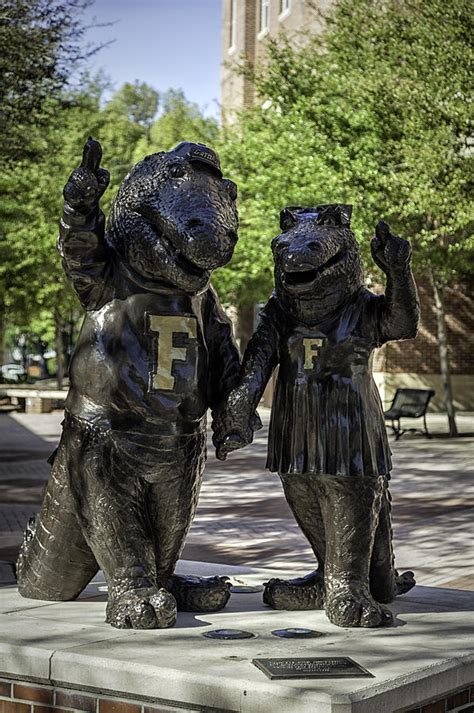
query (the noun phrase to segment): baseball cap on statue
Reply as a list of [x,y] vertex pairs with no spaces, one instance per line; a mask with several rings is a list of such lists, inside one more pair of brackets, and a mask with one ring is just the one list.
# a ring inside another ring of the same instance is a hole
[[186,159],[191,162],[195,162],[210,166],[216,171],[218,175],[222,178],[222,173],[218,154],[213,150],[203,144],[199,144],[187,142],[182,142],[171,151],[169,153],[179,156]]

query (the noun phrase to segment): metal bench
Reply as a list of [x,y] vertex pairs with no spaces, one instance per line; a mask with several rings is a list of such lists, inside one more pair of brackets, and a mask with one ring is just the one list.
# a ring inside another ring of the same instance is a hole
[[[434,396],[435,390],[411,389],[397,389],[391,405],[388,411],[384,412],[385,419],[391,421],[391,427],[395,435],[395,440],[399,440],[403,434],[409,431],[414,432],[421,432],[428,438],[432,437],[428,430],[426,420],[426,413],[430,399]],[[400,419],[403,418],[423,418],[424,428],[402,428],[400,424]]]

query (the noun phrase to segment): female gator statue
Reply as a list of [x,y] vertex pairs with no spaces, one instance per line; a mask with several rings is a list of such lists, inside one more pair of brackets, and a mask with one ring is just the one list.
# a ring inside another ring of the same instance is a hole
[[371,372],[372,351],[389,340],[415,337],[420,312],[410,265],[411,250],[408,242],[391,234],[387,225],[380,221],[372,245],[373,260],[388,275],[385,295],[374,295],[364,287],[359,248],[350,227],[351,206],[327,205],[314,208],[292,208],[281,211],[281,233],[272,243],[275,265],[275,290],[261,314],[260,323],[245,353],[240,384],[229,395],[227,406],[217,417],[214,436],[218,457],[225,459],[227,453],[252,441],[252,414],[276,365],[280,364],[270,423],[267,467],[280,475],[287,500],[298,523],[313,548],[319,566],[315,573],[292,581],[272,580],[265,586],[264,601],[275,608],[292,609],[325,608],[331,621],[341,626],[378,626],[392,623],[391,611],[381,605],[414,586],[413,572],[399,576],[394,567],[388,484],[391,460],[380,400]]
[[28,527],[17,567],[19,592],[25,597],[50,600],[74,600],[101,566],[108,582],[107,621],[119,628],[150,628],[171,626],[175,622],[177,604],[185,609],[210,611],[224,606],[229,596],[228,584],[219,577],[199,581],[172,575],[195,510],[205,461],[206,409],[215,408],[236,382],[240,359],[231,335],[231,327],[209,282],[211,271],[230,261],[237,238],[236,185],[222,177],[218,155],[204,145],[184,143],[169,152],[148,156],[128,173],[114,201],[106,229],[98,203],[109,182],[108,172],[100,168],[101,146],[90,138],[85,147],[82,166],[73,172],[64,190],[65,204],[60,229],[59,247],[65,270],[87,314],[70,366],[70,384],[63,430],[39,517]]

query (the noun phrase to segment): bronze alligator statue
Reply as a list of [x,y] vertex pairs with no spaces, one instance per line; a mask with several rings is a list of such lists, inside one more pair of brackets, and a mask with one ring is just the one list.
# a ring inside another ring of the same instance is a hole
[[70,367],[70,388],[61,440],[55,456],[40,515],[27,529],[17,566],[19,592],[25,597],[49,600],[74,600],[100,568],[104,571],[108,586],[107,621],[117,628],[151,628],[172,626],[178,608],[211,612],[224,606],[230,594],[225,578],[196,579],[174,576],[174,569],[196,508],[206,454],[206,411],[216,407],[237,381],[240,362],[229,322],[209,281],[212,271],[230,261],[237,239],[236,185],[222,176],[218,155],[205,145],[182,143],[170,152],[153,154],[136,165],[124,180],[113,203],[107,225],[98,203],[109,182],[108,172],[100,167],[101,145],[90,138],[84,149],[82,165],[73,172],[64,190],[65,204],[60,227],[59,248],[67,275],[86,313]]
[[311,575],[290,581],[270,580],[264,592],[264,602],[277,609],[308,609],[324,607],[330,620],[337,625],[373,627],[392,623],[392,613],[383,605],[415,585],[412,571],[399,575],[394,566],[388,482],[392,465],[380,398],[370,369],[373,350],[390,340],[416,337],[419,312],[417,293],[410,267],[411,249],[408,241],[391,234],[388,225],[380,221],[371,245],[374,261],[387,275],[386,295],[376,295],[365,289],[359,247],[350,228],[351,205],[324,205],[313,208],[291,208],[281,211],[281,233],[272,242],[275,267],[275,290],[261,313],[260,322],[244,356],[240,383],[229,395],[227,405],[217,414],[214,440],[219,458],[253,440],[252,414],[275,367],[279,365],[270,426],[267,467],[280,475],[287,500],[299,525],[312,546],[319,568]]

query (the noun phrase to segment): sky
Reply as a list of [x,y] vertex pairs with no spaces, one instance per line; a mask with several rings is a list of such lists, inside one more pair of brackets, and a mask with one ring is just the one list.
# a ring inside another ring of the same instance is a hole
[[88,41],[95,44],[115,40],[111,45],[103,48],[90,61],[89,66],[92,72],[103,69],[118,89],[125,82],[139,81],[148,83],[161,93],[170,88],[182,88],[187,99],[197,103],[207,116],[219,117],[220,83],[220,40],[221,0],[95,0],[84,15],[85,24],[90,24],[93,19],[98,23],[115,23],[110,26],[91,29],[87,34]]

